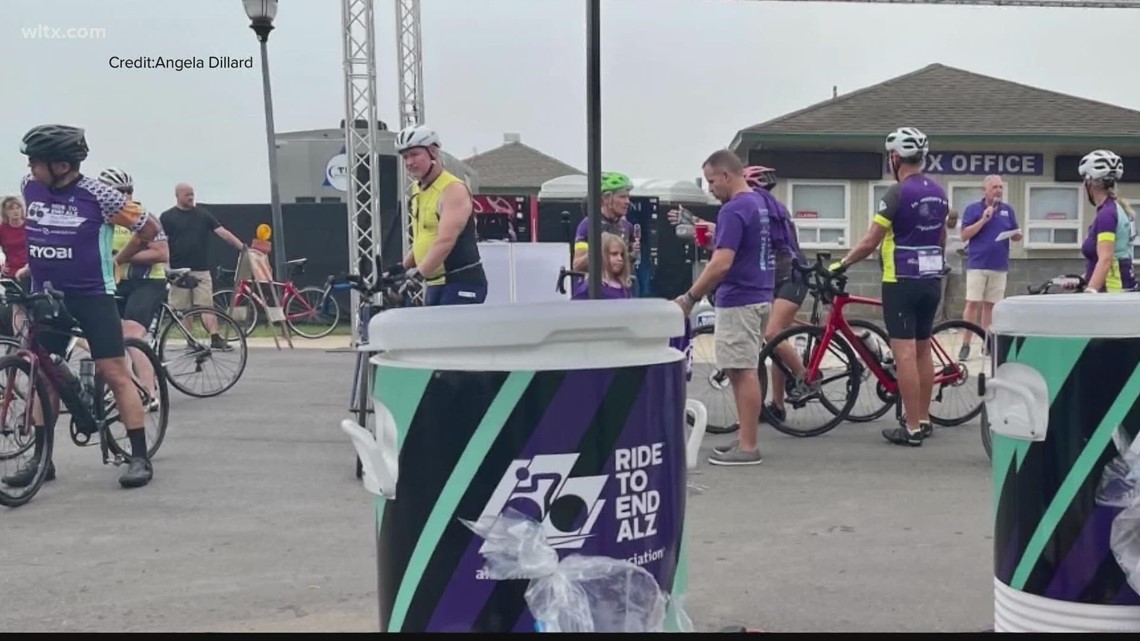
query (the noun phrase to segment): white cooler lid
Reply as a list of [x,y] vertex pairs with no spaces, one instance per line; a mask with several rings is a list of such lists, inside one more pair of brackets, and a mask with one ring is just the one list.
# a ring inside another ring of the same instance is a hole
[[668,347],[668,340],[684,334],[684,314],[675,303],[662,299],[635,299],[539,302],[535,303],[464,305],[395,309],[376,315],[369,323],[369,344],[361,349],[385,352],[374,360],[390,364],[423,365],[441,369],[538,370],[617,367],[667,362],[680,359],[680,352]]
[[1006,298],[995,305],[990,330],[994,334],[1017,336],[1038,336],[1108,338],[1140,337],[1140,293],[1092,294],[1023,295]]

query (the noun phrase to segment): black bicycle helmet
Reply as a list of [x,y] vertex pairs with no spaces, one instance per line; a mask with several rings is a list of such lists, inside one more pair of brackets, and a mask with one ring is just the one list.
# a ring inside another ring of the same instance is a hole
[[86,159],[89,150],[85,137],[85,130],[78,127],[63,125],[40,125],[29,130],[23,137],[20,149],[21,153],[31,158],[48,162],[65,162],[76,164]]

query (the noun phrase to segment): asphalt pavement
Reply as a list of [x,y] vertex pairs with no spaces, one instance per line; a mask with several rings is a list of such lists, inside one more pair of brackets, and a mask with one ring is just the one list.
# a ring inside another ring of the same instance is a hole
[[[56,457],[59,476],[21,509],[0,509],[0,631],[378,631],[373,501],[353,476],[354,451],[337,424],[346,414],[352,355],[312,350],[253,349],[244,379],[220,398],[195,400],[172,390],[172,417],[167,439],[155,460],[155,480],[146,488],[128,491],[117,486],[118,469],[100,464],[98,447],[77,448],[61,432]],[[744,468],[714,468],[703,462],[689,480],[694,486],[688,505],[690,591],[685,606],[699,631],[740,624],[768,631],[980,631],[992,623],[991,480],[976,422],[941,430],[920,449],[888,445],[879,434],[888,421],[843,425],[821,437],[800,440],[762,429],[763,465]],[[733,437],[708,436],[705,450]]]

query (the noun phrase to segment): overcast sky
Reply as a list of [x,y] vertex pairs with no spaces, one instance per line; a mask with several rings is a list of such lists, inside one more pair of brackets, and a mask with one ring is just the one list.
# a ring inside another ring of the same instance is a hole
[[[728,144],[737,130],[830,97],[833,84],[842,94],[936,62],[1133,108],[1140,108],[1140,85],[1126,80],[1129,61],[1134,59],[1140,11],[757,2],[742,0],[606,0],[603,4],[603,165],[639,177],[693,179],[705,155]],[[202,202],[267,202],[269,191],[259,57],[240,0],[3,0],[0,4],[0,105],[0,174],[0,194],[15,190],[26,167],[17,147],[22,134],[35,123],[60,122],[85,126],[93,152],[83,169],[92,174],[111,164],[135,174],[140,200],[155,207],[172,201],[175,182],[190,181]],[[523,142],[585,170],[585,0],[422,0],[425,112],[450,152],[462,158],[500,145],[504,132],[520,132]],[[284,0],[269,45],[277,131],[336,127],[344,114],[340,1]],[[397,125],[394,0],[375,0],[380,118]],[[146,70],[111,69],[108,58],[213,56],[254,57],[254,69]],[[105,29],[102,39],[32,37],[37,26]]]

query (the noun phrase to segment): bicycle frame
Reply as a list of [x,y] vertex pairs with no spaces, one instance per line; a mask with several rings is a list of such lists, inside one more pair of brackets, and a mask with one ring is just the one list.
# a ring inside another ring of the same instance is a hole
[[[100,432],[104,427],[92,408],[75,395],[69,386],[76,376],[63,364],[56,364],[47,350],[39,344],[37,339],[41,332],[64,334],[58,330],[40,328],[34,323],[29,323],[22,342],[22,347],[13,354],[29,362],[29,380],[33,382],[29,390],[25,419],[26,424],[32,424],[36,393],[34,381],[40,380],[47,384],[76,420],[95,427]],[[2,405],[0,409],[0,425],[6,421],[8,409],[13,395],[13,386],[10,380],[6,382]],[[51,421],[53,426],[59,415],[58,404],[53,403],[52,411],[55,415]],[[77,338],[77,334],[73,331],[65,333],[70,337]],[[87,439],[78,444],[82,445],[89,441],[90,434]]]
[[[814,350],[806,369],[804,378],[809,382],[814,381],[819,377],[823,359],[836,333],[842,335],[853,349],[865,367],[869,369],[886,392],[891,395],[899,395],[899,388],[897,378],[886,371],[879,359],[855,333],[843,314],[843,309],[848,305],[865,305],[875,307],[882,307],[881,300],[851,295],[844,292],[835,294],[832,303],[819,349]],[[936,373],[933,381],[933,385],[946,384],[954,381],[960,376],[960,370],[956,367],[953,374]],[[945,358],[947,362],[954,362],[937,341],[931,338],[931,349],[939,357]]]

